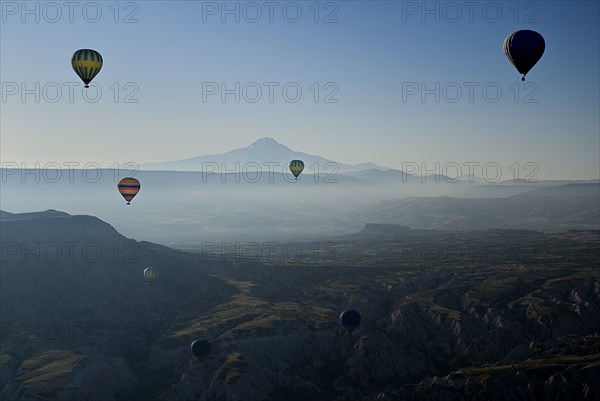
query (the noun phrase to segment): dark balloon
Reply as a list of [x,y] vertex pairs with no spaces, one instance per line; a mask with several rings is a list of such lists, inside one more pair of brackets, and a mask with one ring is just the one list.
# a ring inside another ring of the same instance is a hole
[[211,345],[208,341],[204,340],[195,340],[191,345],[191,350],[193,355],[200,361],[204,360],[210,353],[211,351]]
[[340,314],[340,322],[346,329],[350,334],[359,326],[361,321],[361,317],[360,313],[354,310],[346,310]]
[[505,39],[503,45],[504,52],[506,56],[513,65],[523,76],[521,81],[525,81],[525,76],[541,58],[545,50],[545,42],[543,36],[536,32],[529,30],[519,30],[508,35]]

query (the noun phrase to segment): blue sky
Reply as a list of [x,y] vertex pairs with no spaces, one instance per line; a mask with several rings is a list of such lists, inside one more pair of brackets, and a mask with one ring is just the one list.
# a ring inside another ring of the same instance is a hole
[[[598,178],[600,142],[599,111],[599,5],[598,1],[474,2],[471,10],[462,2],[350,1],[326,2],[274,2],[272,23],[265,2],[210,2],[194,1],[76,2],[71,22],[64,3],[2,2],[0,73],[2,84],[1,161],[33,163],[95,162],[108,166],[116,162],[148,162],[181,159],[244,147],[261,137],[270,136],[294,149],[348,163],[371,162],[400,169],[403,162],[433,163],[496,162],[505,168],[516,163],[535,162],[540,168],[535,178],[578,179]],[[502,53],[503,37],[518,29],[538,30],[546,39],[546,52],[524,81]],[[79,48],[94,48],[104,56],[105,65],[94,81],[103,92],[96,103],[84,99],[80,82],[69,102],[68,86],[79,81],[70,66],[70,55]],[[231,89],[240,82],[240,103],[234,102],[234,95],[202,95],[213,82]],[[223,4],[232,9],[239,7],[239,23],[233,14],[221,15]],[[265,82],[275,82],[272,104]],[[297,86],[303,91],[297,102],[292,102]],[[252,104],[257,84],[263,95]],[[23,85],[34,93],[21,98]],[[434,92],[421,98],[421,87]],[[254,24],[257,7],[263,12]],[[326,94],[338,103],[325,103]],[[281,91],[288,84],[287,101]],[[33,12],[24,15],[23,3]],[[292,24],[299,8],[303,14]],[[315,102],[315,81],[320,90]],[[327,16],[338,22],[324,23]]]

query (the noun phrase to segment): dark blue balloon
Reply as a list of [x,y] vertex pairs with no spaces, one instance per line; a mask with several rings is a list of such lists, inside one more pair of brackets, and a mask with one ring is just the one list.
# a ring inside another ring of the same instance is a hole
[[348,332],[351,333],[359,326],[361,321],[361,317],[360,313],[354,310],[346,310],[340,314],[340,320],[341,324],[345,327]]
[[525,81],[525,76],[541,58],[545,50],[545,41],[541,34],[530,30],[519,30],[508,35],[505,39],[503,45],[503,49],[506,56],[516,69],[523,75],[522,80]]
[[208,341],[198,339],[200,340],[195,340],[191,345],[191,350],[193,355],[199,360],[203,360],[210,354],[211,350],[211,345]]

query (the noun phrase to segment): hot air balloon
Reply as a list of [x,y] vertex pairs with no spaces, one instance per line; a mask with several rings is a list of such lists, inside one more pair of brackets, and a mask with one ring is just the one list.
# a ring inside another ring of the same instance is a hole
[[345,327],[349,334],[350,334],[359,326],[361,321],[361,317],[360,313],[354,310],[346,310],[340,314],[340,320],[341,324]]
[[505,39],[503,45],[503,49],[506,56],[513,65],[523,76],[521,81],[525,81],[525,76],[541,58],[545,50],[545,42],[543,36],[536,32],[529,30],[519,30],[508,35]]
[[198,361],[203,361],[210,354],[211,350],[211,345],[209,341],[199,339],[194,341],[191,345],[191,349],[192,353]]
[[155,268],[153,267],[147,267],[144,271],[144,276],[148,281],[150,284],[151,286],[157,277],[157,273]]
[[71,61],[72,67],[76,73],[82,80],[86,88],[89,88],[89,84],[102,68],[103,62],[102,56],[97,51],[89,49],[79,49],[73,55]]
[[297,178],[302,172],[304,168],[304,163],[300,160],[292,160],[289,164],[289,170],[291,171],[297,181]]
[[127,177],[120,180],[118,184],[118,189],[120,193],[127,202],[127,205],[129,205],[132,199],[136,196],[139,191],[141,187],[140,183],[136,178]]

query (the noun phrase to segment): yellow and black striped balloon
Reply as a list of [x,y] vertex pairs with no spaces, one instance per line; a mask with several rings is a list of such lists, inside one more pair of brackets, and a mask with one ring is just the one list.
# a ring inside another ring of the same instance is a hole
[[304,168],[304,163],[300,160],[292,160],[289,164],[289,169],[292,173],[296,179],[302,172]]
[[136,196],[139,191],[141,187],[140,183],[137,179],[129,177],[121,179],[118,185],[118,189],[120,193],[127,202],[127,205],[129,205],[132,199]]
[[147,267],[144,271],[144,276],[150,284],[151,286],[153,283],[156,279],[158,275],[156,269],[153,267]]
[[101,70],[103,63],[102,56],[97,51],[89,49],[79,49],[73,55],[71,61],[72,67],[77,74],[82,80],[86,88],[89,88],[89,84],[92,80]]

